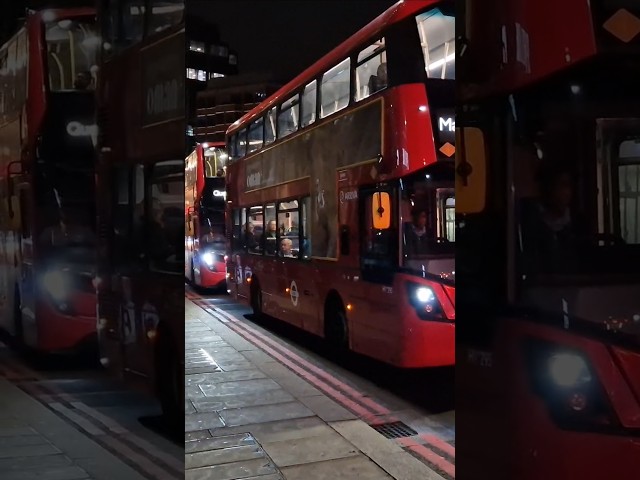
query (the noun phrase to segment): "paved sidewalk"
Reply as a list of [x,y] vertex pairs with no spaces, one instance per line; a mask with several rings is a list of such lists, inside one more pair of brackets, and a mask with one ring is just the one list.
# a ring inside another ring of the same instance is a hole
[[185,449],[186,480],[349,480],[353,479],[366,480],[442,480],[442,477],[392,441],[387,439],[288,368],[227,326],[224,318],[207,312],[185,299],[186,382]]
[[71,426],[42,404],[5,379],[0,377],[0,480],[82,480],[86,479],[105,480],[144,480],[143,476],[85,435]]

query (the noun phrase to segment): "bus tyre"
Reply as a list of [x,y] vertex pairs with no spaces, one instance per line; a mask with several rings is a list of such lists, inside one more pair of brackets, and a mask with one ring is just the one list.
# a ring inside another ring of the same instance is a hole
[[156,354],[156,382],[159,399],[161,404],[162,412],[171,429],[177,428],[184,416],[183,406],[184,396],[184,390],[181,386],[184,373],[181,363],[175,348],[166,332],[160,335],[160,342]]
[[349,349],[349,341],[348,326],[346,314],[341,302],[337,299],[329,302],[325,310],[325,338],[332,353],[341,356],[345,354]]
[[262,303],[262,293],[260,285],[256,277],[253,277],[250,289],[250,301],[253,312],[255,317],[259,318],[263,316]]

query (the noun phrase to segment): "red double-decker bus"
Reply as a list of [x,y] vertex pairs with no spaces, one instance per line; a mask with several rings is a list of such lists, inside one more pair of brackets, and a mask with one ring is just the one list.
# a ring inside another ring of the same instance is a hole
[[453,1],[428,1],[399,2],[233,124],[228,131],[227,200],[231,249],[228,264],[231,294],[250,303],[257,314],[266,313],[327,339],[339,352],[348,349],[404,368],[453,365],[455,352],[454,181],[455,123],[454,119],[455,41]]
[[465,72],[460,98],[465,100],[458,114],[457,222],[458,304],[456,384],[457,454],[462,460],[455,468],[460,479],[636,479],[640,468],[640,101],[637,85],[640,78],[640,9],[635,1],[568,0],[563,2],[515,0],[507,3],[494,0],[467,12],[465,49],[458,66]]
[[102,40],[101,71],[98,94],[99,158],[97,175],[99,244],[98,255],[98,336],[102,364],[117,374],[156,391],[164,409],[177,429],[181,429],[184,409],[184,284],[183,274],[184,182],[184,166],[186,130],[184,96],[185,63],[184,6],[182,1],[151,1],[142,6],[123,0],[101,2],[99,13]]
[[1,268],[0,272],[0,328],[11,333],[20,345],[46,353],[75,351],[95,338],[95,294],[92,285],[95,256],[95,193],[93,181],[95,168],[94,146],[96,137],[94,95],[97,67],[96,55],[99,45],[93,8],[29,11],[22,27],[0,49],[0,190],[2,198],[2,213],[0,221]]
[[223,144],[203,143],[198,145],[185,160],[185,277],[193,286],[208,289],[223,289],[226,293],[226,254],[227,240],[225,234],[225,212],[226,198],[225,171],[228,157]]

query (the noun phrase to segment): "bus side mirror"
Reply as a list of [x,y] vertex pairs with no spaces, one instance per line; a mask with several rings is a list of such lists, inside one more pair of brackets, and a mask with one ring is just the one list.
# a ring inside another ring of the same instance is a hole
[[456,143],[458,147],[455,158],[455,177],[456,213],[469,214],[482,212],[485,208],[486,198],[487,169],[486,160],[486,148],[483,132],[477,127],[458,127],[456,131]]
[[386,230],[390,228],[391,224],[391,200],[388,192],[375,192],[371,198],[371,204],[372,224],[374,229],[381,230]]
[[340,228],[340,254],[346,256],[350,255],[350,229],[348,225],[342,225]]

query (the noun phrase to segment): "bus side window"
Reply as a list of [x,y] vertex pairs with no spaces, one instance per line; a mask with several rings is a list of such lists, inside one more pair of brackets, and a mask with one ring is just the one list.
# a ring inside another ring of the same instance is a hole
[[249,253],[258,254],[262,254],[262,235],[264,231],[264,212],[262,206],[249,207],[246,229],[244,230],[245,236],[245,242]]
[[128,249],[128,256],[142,259],[146,253],[145,242],[145,210],[144,206],[145,200],[145,188],[144,167],[141,165],[135,165],[133,179],[133,184],[129,201],[130,211],[129,215],[132,216],[132,222],[131,231],[129,235],[132,241]]
[[272,203],[266,205],[264,215],[265,221],[264,223],[265,229],[263,233],[261,243],[263,251],[265,255],[275,255],[278,249],[278,243],[279,239],[277,222],[276,217],[276,205]]
[[133,206],[130,201],[131,197],[130,193],[131,183],[131,170],[127,167],[120,167],[113,170],[113,198],[112,211],[113,219],[112,221],[113,229],[114,255],[116,259],[124,260],[122,257],[129,254],[130,248],[131,221],[132,221]]
[[300,250],[299,257],[305,259],[309,259],[311,254],[312,237],[310,227],[311,197],[304,197],[301,201],[300,239]]
[[355,100],[358,101],[363,99],[386,87],[387,82],[386,73],[386,60],[385,41],[383,37],[382,39],[374,43],[359,53],[356,68],[356,78]]

